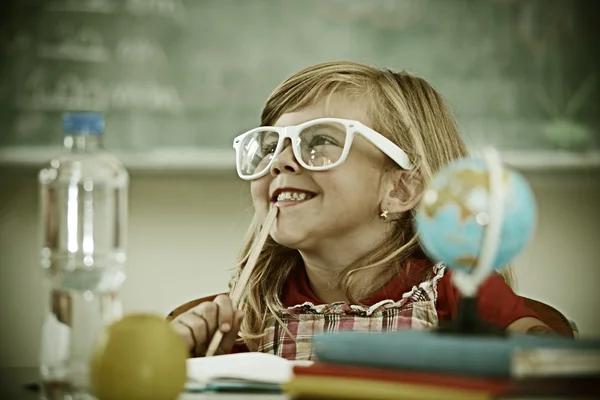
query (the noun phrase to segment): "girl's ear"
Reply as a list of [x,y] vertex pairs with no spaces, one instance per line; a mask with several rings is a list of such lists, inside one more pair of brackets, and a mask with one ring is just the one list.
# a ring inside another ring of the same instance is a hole
[[388,171],[381,208],[381,212],[387,211],[389,216],[398,216],[414,208],[420,200],[424,189],[424,183],[422,177],[417,171],[399,170]]

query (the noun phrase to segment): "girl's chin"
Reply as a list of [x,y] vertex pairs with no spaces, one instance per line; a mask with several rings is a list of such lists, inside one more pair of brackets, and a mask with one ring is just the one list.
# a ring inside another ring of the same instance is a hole
[[285,227],[273,227],[270,233],[273,240],[277,243],[285,247],[298,250],[299,249],[310,247],[311,243],[314,243],[314,235],[310,235],[304,232],[300,232],[299,230],[295,230],[281,229]]

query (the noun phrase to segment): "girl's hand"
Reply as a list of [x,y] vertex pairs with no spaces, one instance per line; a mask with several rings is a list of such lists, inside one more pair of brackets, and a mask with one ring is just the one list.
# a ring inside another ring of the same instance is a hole
[[232,304],[230,297],[226,295],[219,295],[211,302],[204,302],[173,319],[170,323],[175,330],[181,335],[187,345],[191,357],[199,357],[204,356],[209,344],[218,328],[223,332],[223,338],[217,351],[216,354],[225,354],[229,353],[237,338],[243,316],[243,312],[239,310],[234,310]]

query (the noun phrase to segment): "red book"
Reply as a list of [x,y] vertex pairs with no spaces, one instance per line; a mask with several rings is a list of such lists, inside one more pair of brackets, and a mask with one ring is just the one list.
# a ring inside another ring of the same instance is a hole
[[401,383],[430,387],[469,390],[476,392],[484,392],[493,397],[508,398],[512,396],[535,395],[567,395],[571,396],[578,395],[600,395],[600,376],[574,377],[531,378],[523,379],[473,377],[447,373],[431,373],[419,371],[408,371],[377,368],[316,362],[310,366],[297,366],[293,368],[294,375],[299,377],[306,376],[356,379],[363,381],[390,382]]

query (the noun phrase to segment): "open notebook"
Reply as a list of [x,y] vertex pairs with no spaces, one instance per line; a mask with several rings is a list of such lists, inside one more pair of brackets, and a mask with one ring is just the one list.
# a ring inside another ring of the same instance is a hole
[[312,361],[290,361],[274,355],[255,352],[249,352],[198,358],[191,358],[187,360],[187,371],[188,381],[186,385],[186,391],[227,390],[237,390],[278,391],[284,383],[288,382],[293,377],[293,366],[298,365],[310,366]]

